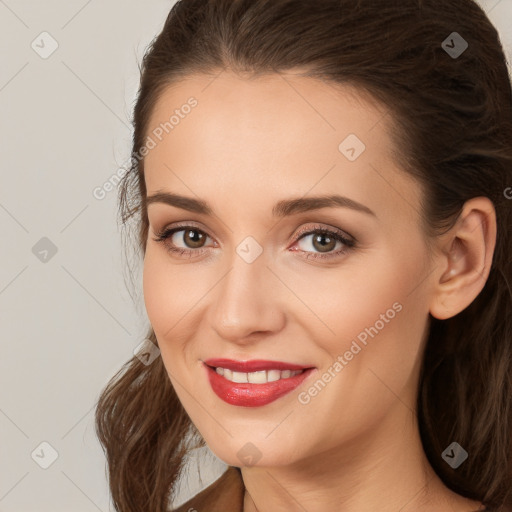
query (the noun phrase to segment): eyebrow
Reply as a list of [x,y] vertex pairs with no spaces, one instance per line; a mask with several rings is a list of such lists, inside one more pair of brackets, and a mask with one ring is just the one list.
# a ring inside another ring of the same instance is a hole
[[[345,207],[377,217],[375,213],[368,207],[356,201],[346,197],[335,194],[333,195],[327,195],[287,199],[278,201],[271,210],[274,217],[284,217],[296,214],[328,207]],[[203,200],[167,192],[158,192],[144,199],[146,206],[155,203],[162,203],[192,212],[210,216],[213,215],[213,209]]]

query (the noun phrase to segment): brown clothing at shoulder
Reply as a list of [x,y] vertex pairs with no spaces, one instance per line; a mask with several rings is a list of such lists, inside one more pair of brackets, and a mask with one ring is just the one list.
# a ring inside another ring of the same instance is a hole
[[227,470],[215,481],[181,506],[180,506],[172,512],[243,512],[243,505],[245,489],[239,468],[230,465]]

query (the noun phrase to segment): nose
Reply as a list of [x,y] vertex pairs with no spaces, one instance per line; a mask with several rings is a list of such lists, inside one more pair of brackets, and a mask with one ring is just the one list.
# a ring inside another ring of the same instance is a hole
[[263,253],[255,260],[249,263],[235,253],[231,261],[232,265],[228,272],[220,280],[210,308],[208,320],[212,328],[220,338],[236,343],[244,344],[251,340],[259,339],[264,335],[271,335],[277,333],[283,328],[286,318],[282,300],[285,299],[282,284],[267,266],[268,262]]

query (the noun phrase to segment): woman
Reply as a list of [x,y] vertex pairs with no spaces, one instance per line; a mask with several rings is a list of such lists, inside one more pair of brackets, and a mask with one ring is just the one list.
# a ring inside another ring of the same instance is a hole
[[144,261],[143,288],[151,350],[128,361],[102,392],[96,414],[98,436],[106,452],[112,497],[117,511],[168,511],[191,448],[206,445],[230,467],[220,479],[177,509],[205,511],[465,511],[512,511],[512,376],[511,279],[512,93],[505,57],[496,31],[480,7],[472,0],[358,0],[182,0],[173,7],[163,28],[146,53],[134,115],[133,157],[119,191],[122,223],[134,220]]

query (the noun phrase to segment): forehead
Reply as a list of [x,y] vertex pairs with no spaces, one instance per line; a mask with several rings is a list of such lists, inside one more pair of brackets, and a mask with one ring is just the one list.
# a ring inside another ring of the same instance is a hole
[[[160,95],[150,118],[148,132],[157,131],[156,136],[160,143],[160,138],[168,139],[169,146],[176,146],[194,130],[194,140],[202,151],[217,154],[226,153],[235,147],[247,153],[251,151],[258,153],[260,148],[285,150],[292,147],[300,157],[316,148],[324,150],[328,148],[337,156],[339,143],[349,134],[354,134],[375,148],[386,150],[390,142],[386,136],[386,129],[375,129],[378,124],[386,125],[389,113],[361,91],[350,85],[342,85],[289,73],[273,74],[244,79],[230,72],[224,71],[217,76],[194,75],[169,87]],[[197,104],[192,109],[186,105],[192,97]],[[147,160],[151,160],[158,150],[148,156]],[[321,156],[317,151],[313,158]],[[225,136],[235,134],[234,138]]]
[[[169,86],[160,96],[151,115],[146,135],[153,139],[154,146],[145,157],[145,177],[148,194],[164,189],[200,196],[207,197],[222,188],[229,200],[229,190],[236,191],[241,201],[279,192],[279,197],[306,195],[308,191],[321,193],[342,192],[361,202],[381,201],[387,197],[396,203],[390,208],[398,208],[396,198],[410,196],[411,179],[397,169],[391,157],[392,149],[389,134],[389,112],[353,86],[336,84],[292,74],[274,74],[252,78],[242,78],[225,70],[217,76],[195,75]],[[390,196],[390,185],[397,197]],[[244,190],[247,196],[240,197]]]

